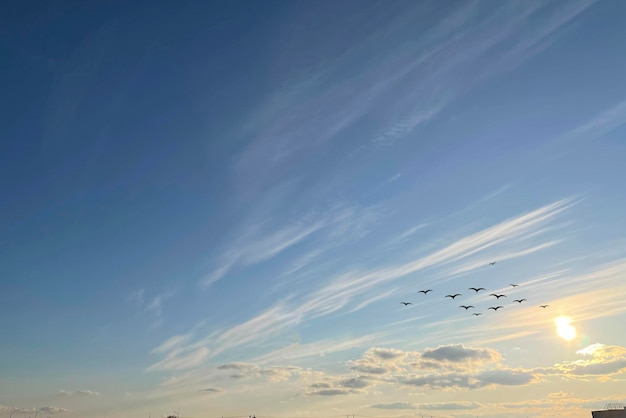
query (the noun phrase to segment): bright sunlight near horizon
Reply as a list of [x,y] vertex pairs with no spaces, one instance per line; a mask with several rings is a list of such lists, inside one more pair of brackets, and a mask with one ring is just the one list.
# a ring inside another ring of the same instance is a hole
[[0,418],[347,418],[591,418],[591,411],[626,399],[626,0],[177,0],[3,1],[0,7],[0,283]]
[[570,341],[576,338],[577,334],[576,328],[571,324],[571,318],[564,316],[555,319],[556,327],[556,331],[559,336],[566,341]]

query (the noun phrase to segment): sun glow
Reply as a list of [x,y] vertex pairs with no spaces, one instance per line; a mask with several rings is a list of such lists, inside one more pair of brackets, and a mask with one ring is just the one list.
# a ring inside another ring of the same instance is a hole
[[556,331],[558,335],[566,341],[570,341],[577,337],[577,333],[575,327],[571,325],[571,318],[563,316],[556,319]]

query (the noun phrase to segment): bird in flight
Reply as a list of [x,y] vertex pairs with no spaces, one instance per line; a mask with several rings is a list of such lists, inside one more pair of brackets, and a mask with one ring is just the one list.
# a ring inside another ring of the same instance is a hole
[[458,307],[463,308],[467,311],[470,308],[474,308],[474,306],[470,305],[462,305]]
[[461,294],[457,294],[459,293],[453,295],[449,294],[444,297],[445,298],[449,297],[453,299],[454,299],[458,296],[461,296]]
[[410,302],[402,302],[400,303],[406,306],[413,304]]
[[427,293],[432,291],[432,289],[429,289],[425,290],[421,290],[417,293],[424,293],[426,295]]
[[478,316],[482,315],[482,313],[473,313],[474,316]]
[[496,311],[501,308],[503,308],[503,306],[498,306],[496,307],[490,307],[487,309],[491,309],[495,311]]
[[481,287],[479,288],[471,287],[467,290],[473,290],[477,293],[481,290],[486,290],[485,288]]
[[498,262],[490,262],[489,265],[493,266]]
[[540,305],[541,308],[546,308],[550,305]]
[[490,294],[490,296],[495,296],[498,300],[501,297],[507,297],[506,295],[502,294]]
[[514,287],[518,287],[520,285],[516,284],[510,284],[510,286]]
[[526,301],[526,299],[517,299],[519,300],[515,300],[512,302],[517,302],[521,304],[523,301]]

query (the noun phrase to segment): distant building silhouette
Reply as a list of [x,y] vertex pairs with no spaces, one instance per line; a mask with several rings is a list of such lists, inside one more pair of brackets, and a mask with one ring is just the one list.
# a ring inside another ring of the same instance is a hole
[[621,409],[608,409],[597,411],[592,411],[592,417],[595,418],[626,418],[626,407],[622,407]]

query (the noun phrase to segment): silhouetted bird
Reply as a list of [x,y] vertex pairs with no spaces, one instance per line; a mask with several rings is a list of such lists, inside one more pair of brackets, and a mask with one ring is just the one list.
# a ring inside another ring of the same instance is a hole
[[526,299],[518,299],[520,300],[515,300],[512,302],[517,302],[521,304],[523,301],[526,301]]
[[463,308],[467,311],[470,308],[474,308],[474,306],[470,305],[462,305],[458,307]]
[[496,311],[501,308],[503,308],[503,306],[498,306],[496,307],[490,307],[487,309],[491,309],[495,311]]
[[546,308],[550,305],[540,305],[541,308]]
[[400,303],[406,306],[413,304],[410,302],[402,302]]
[[454,299],[458,296],[461,296],[461,294],[457,294],[459,293],[452,295],[449,294],[444,297],[445,298],[449,297],[453,299]]
[[495,296],[498,300],[501,297],[507,297],[507,296],[503,294],[497,295],[499,294],[490,294],[490,296]]
[[473,290],[477,293],[481,290],[486,290],[486,289],[481,287],[479,288],[470,287],[468,290]]
[[473,313],[474,316],[478,316],[482,315],[482,313]]
[[427,294],[427,293],[432,291],[432,289],[427,289],[429,290],[421,290],[417,293],[422,293]]
[[498,262],[490,262],[489,265],[493,266]]
[[510,286],[514,287],[518,287],[520,285],[514,284],[510,284]]

